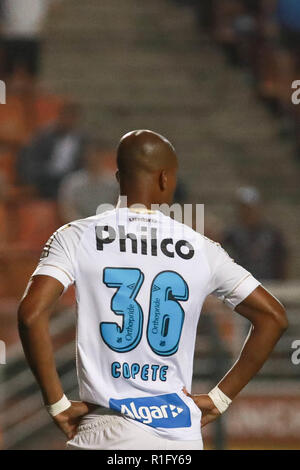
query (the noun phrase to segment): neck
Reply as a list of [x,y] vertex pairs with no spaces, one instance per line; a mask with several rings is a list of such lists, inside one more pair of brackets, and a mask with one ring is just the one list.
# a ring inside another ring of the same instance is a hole
[[[132,207],[132,206],[136,207],[140,206],[149,210],[151,210],[152,206],[152,205],[156,203],[150,197],[149,199],[144,198],[142,199],[135,196],[136,197],[129,197],[125,195],[120,195],[117,204],[116,208]],[[157,204],[161,204],[159,203],[157,203]]]
[[138,179],[130,180],[132,181],[121,181],[120,188],[120,199],[121,199],[119,207],[130,207],[134,205],[136,207],[140,206],[149,210],[151,210],[153,205],[160,205],[168,202],[165,198],[166,194],[160,190],[153,178],[148,178],[145,176],[142,181]]
[[132,190],[128,191],[124,191],[121,187],[120,195],[117,206],[118,208],[125,207],[130,207],[134,206],[136,207],[140,206],[149,210],[153,209],[153,205],[160,205],[167,202],[161,199],[157,194],[155,195],[149,191],[149,187],[145,183],[145,187],[140,189],[137,187],[134,188],[134,195]]

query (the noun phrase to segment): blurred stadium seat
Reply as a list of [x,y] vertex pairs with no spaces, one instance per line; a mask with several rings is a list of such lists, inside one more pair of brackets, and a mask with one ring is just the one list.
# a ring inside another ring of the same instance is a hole
[[17,211],[17,215],[18,225],[17,229],[18,233],[18,243],[22,246],[32,249],[40,249],[54,231],[61,225],[57,213],[57,207],[56,202],[44,200],[34,200],[24,203],[20,202]]
[[14,152],[8,147],[1,147],[0,145],[0,173],[5,177],[5,181],[9,184],[12,185],[16,183],[16,156]]

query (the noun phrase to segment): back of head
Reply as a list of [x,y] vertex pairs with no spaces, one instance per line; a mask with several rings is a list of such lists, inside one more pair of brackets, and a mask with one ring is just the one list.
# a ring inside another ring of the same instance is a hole
[[119,173],[130,176],[135,175],[140,172],[146,173],[158,171],[161,169],[169,168],[177,164],[177,160],[174,147],[172,145],[166,138],[154,132],[147,130],[135,130],[123,136],[118,147],[117,158]]
[[[175,188],[176,182],[176,173],[178,165],[175,150],[171,143],[164,136],[148,130],[135,130],[124,135],[119,144],[117,152],[118,179],[121,187],[121,194],[133,193],[133,186],[136,192],[143,192],[145,198],[149,200],[151,194],[154,203],[160,199],[164,202],[169,202],[171,195]],[[148,188],[148,198],[145,196],[145,188],[146,184]],[[160,192],[164,192],[163,196]]]

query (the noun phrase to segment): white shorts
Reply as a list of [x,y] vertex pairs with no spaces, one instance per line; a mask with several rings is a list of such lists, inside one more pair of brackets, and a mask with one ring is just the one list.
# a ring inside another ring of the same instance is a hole
[[150,431],[143,430],[140,426],[138,426],[121,416],[113,415],[103,415],[91,420],[85,424],[81,424],[78,428],[77,433],[73,439],[67,442],[67,449],[74,450],[202,450],[203,446],[201,440],[187,441],[178,441],[165,439],[157,436]]

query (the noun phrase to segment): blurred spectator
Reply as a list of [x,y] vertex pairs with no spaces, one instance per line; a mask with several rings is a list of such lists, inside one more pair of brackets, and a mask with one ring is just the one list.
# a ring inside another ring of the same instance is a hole
[[278,0],[277,16],[281,29],[281,39],[284,49],[282,53],[283,57],[280,69],[281,73],[280,75],[281,79],[280,81],[279,96],[281,106],[282,116],[283,131],[288,131],[288,135],[295,130],[296,144],[296,156],[300,161],[300,113],[299,106],[295,106],[291,104],[290,91],[292,82],[299,78],[300,70],[300,4],[299,0]]
[[225,0],[223,1],[217,0],[215,4],[215,10],[214,33],[215,38],[223,48],[228,58],[233,65],[240,65],[240,60],[238,48],[239,45],[237,31],[235,25],[239,18],[243,17],[245,13],[245,8],[242,1],[236,0]]
[[300,4],[299,0],[278,0],[278,7],[277,9],[279,22],[282,28],[282,36],[285,43],[289,48],[294,49],[298,52],[300,47]]
[[16,68],[7,86],[7,101],[5,106],[0,106],[0,144],[8,146],[12,150],[19,150],[20,146],[25,145],[34,134],[38,128],[52,121],[57,118],[62,103],[62,99],[55,95],[46,92],[36,85],[32,80],[29,74],[23,68]]
[[[296,145],[296,156],[300,161],[300,106],[293,105],[291,98],[291,85],[293,81],[299,78],[300,68],[300,0],[204,0],[200,2],[196,0],[189,0],[189,4],[194,8],[197,19],[202,31],[209,32],[216,41],[223,49],[231,65],[244,67],[250,75],[248,77],[254,85],[259,97],[263,99],[270,109],[280,120],[280,136],[293,138]],[[181,4],[187,4],[182,0],[176,0]]]
[[258,24],[257,31],[258,39],[257,44],[255,68],[253,71],[256,81],[258,95],[265,100],[266,104],[271,105],[271,110],[277,110],[278,84],[278,75],[279,69],[278,56],[280,49],[280,31],[278,21],[276,15],[277,0],[262,0],[257,20]]
[[32,88],[32,81],[28,79],[28,75],[22,71],[22,72],[15,74],[7,88],[7,97],[5,106],[0,106],[0,144],[7,145],[16,150],[20,146],[26,142],[30,134],[31,127],[30,120],[31,122],[30,116],[26,115],[25,108],[23,104],[23,97],[28,96],[29,92]]
[[110,204],[115,205],[118,197],[118,187],[115,176],[115,157],[109,152],[103,152],[103,143],[96,141],[90,144],[87,150],[84,160],[84,168],[74,172],[64,178],[59,189],[58,203],[61,216],[65,223],[78,219],[85,218],[96,214],[97,207],[101,204]]
[[9,76],[15,71],[16,67],[21,67],[32,76],[36,76],[39,73],[40,61],[41,35],[43,23],[48,11],[50,5],[55,0],[1,0],[1,26],[2,48],[4,63],[4,72],[6,76]]
[[18,169],[20,181],[24,184],[32,185],[36,190],[39,197],[56,200],[58,188],[63,178],[69,173],[82,167],[82,159],[86,144],[86,137],[83,132],[79,128],[79,123],[81,110],[78,104],[68,101],[62,106],[57,119],[53,124],[42,129],[28,146],[20,152]]
[[281,233],[275,228],[265,221],[262,211],[259,192],[255,188],[249,187],[243,187],[238,190],[237,195],[237,224],[225,232],[223,244],[235,261],[244,267],[260,280],[284,279],[286,275],[286,266],[287,250]]
[[174,202],[179,204],[183,204],[189,202],[187,201],[188,195],[188,191],[186,185],[181,177],[179,177],[175,191],[174,198]]
[[210,239],[218,243],[222,243],[223,228],[223,224],[218,217],[217,217],[213,214],[208,214],[210,215],[205,215],[204,226],[204,235]]

